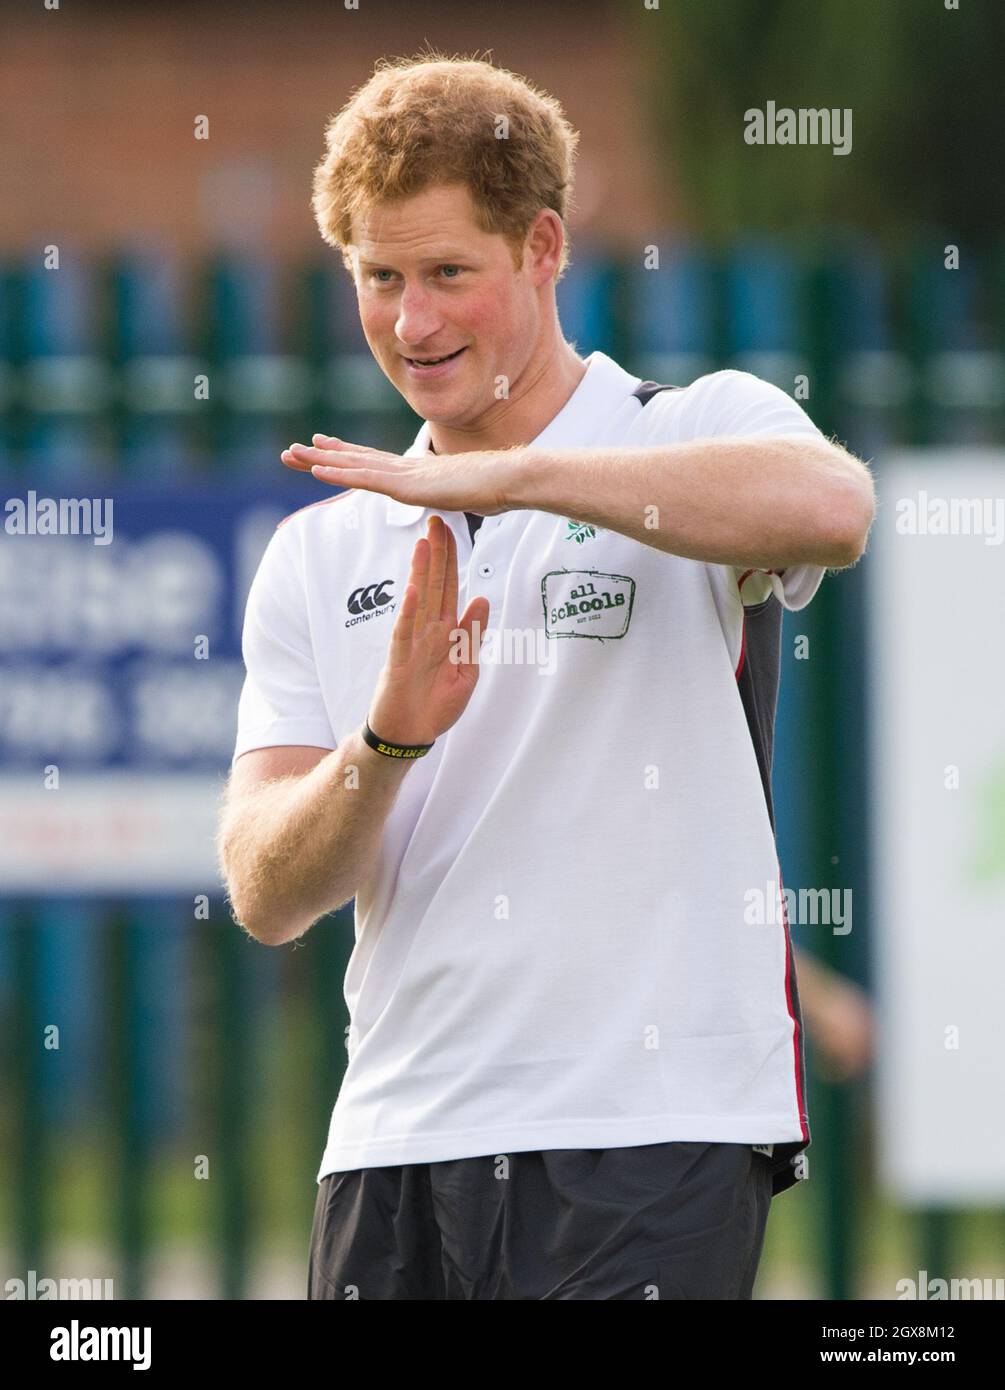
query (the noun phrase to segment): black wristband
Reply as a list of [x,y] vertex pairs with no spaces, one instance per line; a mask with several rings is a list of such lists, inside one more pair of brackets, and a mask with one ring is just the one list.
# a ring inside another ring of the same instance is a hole
[[367,721],[364,721],[362,736],[366,744],[377,752],[389,757],[405,760],[410,760],[422,757],[433,747],[433,743],[422,745],[399,745],[386,742],[374,734]]

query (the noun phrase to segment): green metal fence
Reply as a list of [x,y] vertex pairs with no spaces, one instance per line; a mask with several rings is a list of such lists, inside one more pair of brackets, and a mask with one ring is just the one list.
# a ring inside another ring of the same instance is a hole
[[[322,923],[294,947],[268,952],[234,926],[220,893],[203,921],[188,902],[116,901],[74,904],[41,896],[0,902],[3,1152],[0,1240],[13,1274],[48,1270],[70,1240],[91,1241],[115,1267],[117,1297],[149,1296],[154,1265],[180,1234],[206,1255],[219,1297],[248,1297],[255,1264],[275,1245],[306,1257],[316,1167],[343,1066],[346,1019],[340,985],[353,940],[349,909]],[[351,290],[339,269],[221,261],[195,267],[123,260],[72,266],[73,288],[46,283],[38,267],[9,264],[0,278],[0,473],[10,492],[45,481],[143,477],[166,489],[192,477],[268,477],[284,444],[320,429],[387,448],[405,448],[418,423],[379,374],[359,334]],[[582,354],[600,347],[643,376],[683,383],[719,366],[743,366],[798,394],[818,425],[882,467],[882,451],[891,444],[1001,441],[1005,408],[1002,258],[983,261],[964,274],[945,271],[939,248],[916,248],[893,265],[865,246],[746,245],[716,258],[669,240],[660,269],[627,265],[585,248],[559,290],[563,326]],[[868,561],[826,584],[799,623],[814,645],[813,662],[786,662],[776,771],[780,856],[786,878],[869,896],[863,626]],[[870,1192],[868,1086],[829,1084],[813,1071],[810,1089],[812,1182],[777,1204],[808,1203],[812,1221],[798,1217],[824,1297],[860,1297],[874,1193]],[[61,941],[85,942],[88,1038],[75,1035],[50,984]],[[924,1211],[909,1218],[924,1266],[951,1271],[959,1217]],[[854,938],[805,943],[833,965],[867,986],[869,912]],[[153,963],[166,940],[175,952],[163,976]],[[164,1113],[164,1067],[173,1078],[174,1110]],[[157,1022],[165,1002],[178,1005],[170,1031]],[[45,1044],[51,1025],[63,1025],[58,1050]],[[798,813],[784,792],[798,785]]]

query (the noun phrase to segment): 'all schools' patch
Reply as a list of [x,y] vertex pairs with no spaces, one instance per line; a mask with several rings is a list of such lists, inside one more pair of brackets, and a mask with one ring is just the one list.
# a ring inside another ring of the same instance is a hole
[[623,637],[628,630],[635,594],[635,581],[630,577],[589,570],[563,570],[546,573],[541,582],[546,634],[549,638],[572,637],[614,639]]

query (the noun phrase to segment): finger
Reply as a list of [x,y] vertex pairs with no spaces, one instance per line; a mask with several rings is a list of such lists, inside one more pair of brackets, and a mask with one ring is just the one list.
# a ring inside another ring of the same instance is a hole
[[349,442],[338,437],[317,433],[312,436],[312,442],[315,447],[332,452],[336,452],[342,449],[360,453],[380,453],[385,452],[374,447]]
[[421,635],[427,621],[428,601],[428,582],[431,547],[427,537],[421,537],[417,542],[413,552],[412,569],[409,581],[415,583],[418,597],[414,632]]
[[288,448],[282,451],[281,456],[281,460],[285,466],[295,470],[307,473],[310,472],[310,465],[302,461],[293,455]]
[[468,634],[467,650],[471,653],[471,660],[458,662],[459,666],[467,668],[477,667],[479,663],[479,655],[488,621],[490,606],[487,598],[480,596],[471,600],[457,626]]
[[388,666],[398,667],[406,665],[410,659],[418,600],[418,591],[415,585],[410,582],[406,584],[401,607],[392,630],[388,653]]
[[310,469],[311,474],[320,481],[336,485],[358,488],[386,495],[396,495],[399,490],[392,487],[388,475],[347,463],[336,465],[312,465]]
[[452,528],[447,527],[447,555],[440,615],[441,620],[456,621],[458,597],[458,569],[457,546]]
[[293,457],[309,464],[331,465],[336,457],[339,462],[350,462],[354,459],[365,459],[375,471],[381,461],[385,463],[388,471],[393,471],[391,465],[399,463],[397,459],[384,455],[381,451],[358,448],[343,444],[337,449],[304,445],[299,443],[292,443],[286,451]]
[[411,565],[401,609],[392,632],[391,665],[401,664],[409,659],[412,641],[419,626],[420,601],[425,582],[425,573],[428,567],[429,542],[423,537],[418,540],[413,550]]
[[319,463],[323,464],[331,462],[332,450],[330,449],[306,445],[296,442],[288,446],[287,452],[296,459],[309,465]]
[[440,516],[435,515],[430,518],[429,529],[431,553],[428,592],[427,596],[428,614],[433,621],[437,620],[441,614],[450,529]]

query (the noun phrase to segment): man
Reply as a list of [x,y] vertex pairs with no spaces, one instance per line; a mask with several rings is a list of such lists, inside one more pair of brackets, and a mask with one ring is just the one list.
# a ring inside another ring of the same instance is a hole
[[262,943],[284,944],[355,895],[357,939],[345,980],[349,1058],[318,1177],[308,1296],[320,1299],[541,1299],[750,1298],[771,1196],[796,1182],[808,1140],[798,993],[781,893],[752,924],[748,891],[779,883],[769,786],[781,608],[808,604],[826,568],[851,565],[862,553],[875,504],[866,468],[823,437],[784,392],[743,372],[715,372],[680,390],[642,382],[599,351],[583,360],[560,332],[554,286],[568,258],[564,226],[576,138],[553,100],[488,63],[432,58],[381,67],[332,122],[313,197],[320,228],[353,273],[363,331],[379,366],[425,422],[404,457],[319,435],[284,452],[283,461],[347,490],[287,517],[269,544],[249,596],[243,642],[248,673],[219,848],[236,917]]

